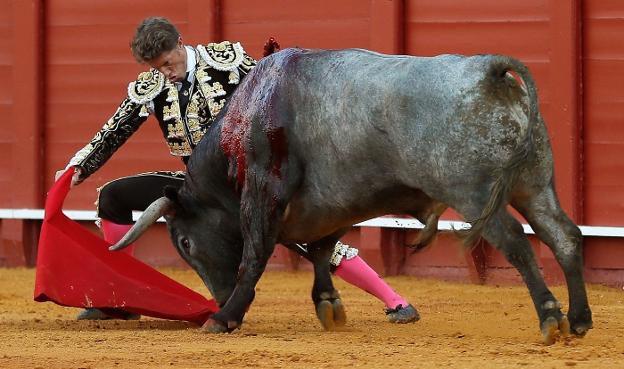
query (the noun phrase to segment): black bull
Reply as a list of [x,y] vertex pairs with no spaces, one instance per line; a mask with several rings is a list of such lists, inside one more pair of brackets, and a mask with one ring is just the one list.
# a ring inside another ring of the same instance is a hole
[[[137,238],[147,225],[165,214],[171,238],[182,257],[197,271],[222,308],[203,327],[210,332],[230,331],[239,326],[254,297],[254,289],[276,244],[307,243],[315,274],[312,296],[320,321],[327,330],[345,323],[344,308],[331,281],[328,259],[335,241],[353,224],[382,214],[409,214],[427,224],[426,241],[435,233],[438,216],[447,207],[453,208],[472,224],[467,240],[481,236],[497,248],[520,273],[529,290],[547,344],[570,331],[582,337],[593,325],[582,273],[582,239],[580,231],[563,212],[554,189],[552,153],[545,126],[538,109],[534,82],[525,65],[509,57],[490,55],[467,57],[451,55],[432,57],[389,56],[358,49],[331,51],[288,49],[261,60],[257,67],[247,76],[190,158],[185,183],[179,191],[170,189],[146,211],[133,230],[112,249],[120,248]],[[521,224],[507,212],[507,204],[521,212],[541,240],[551,248],[565,275],[569,293],[569,310],[567,316],[545,283]]]

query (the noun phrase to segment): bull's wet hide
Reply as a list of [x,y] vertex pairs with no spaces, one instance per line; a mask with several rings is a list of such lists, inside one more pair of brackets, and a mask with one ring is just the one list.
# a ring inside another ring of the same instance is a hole
[[62,205],[69,191],[73,171],[69,170],[59,179],[48,193],[38,252],[34,299],[39,302],[50,301],[63,306],[84,308],[113,309],[121,308],[125,311],[158,318],[191,321],[201,326],[218,308],[214,300],[209,300],[185,286],[180,284],[140,261],[125,253],[112,252],[108,250],[109,244],[63,214]]

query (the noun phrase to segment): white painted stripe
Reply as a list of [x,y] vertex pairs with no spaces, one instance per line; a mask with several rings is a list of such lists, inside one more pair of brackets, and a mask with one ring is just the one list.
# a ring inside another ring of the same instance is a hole
[[[417,220],[412,218],[384,217],[379,217],[356,224],[355,226],[364,227],[398,228],[403,229],[421,229],[425,226]],[[0,209],[0,219],[34,219],[39,220],[43,219],[44,213],[44,209]],[[584,236],[618,237],[624,237],[624,227],[591,226],[581,225],[579,228]],[[64,210],[64,212],[70,219],[81,221],[96,221],[96,211],[72,210]],[[471,226],[465,222],[442,220],[438,222],[438,230],[468,229]],[[523,224],[525,234],[534,234],[534,232],[528,224]],[[142,213],[140,212],[133,212],[133,220],[138,219]],[[163,223],[163,217],[158,220]]]
[[[355,225],[355,226],[368,227],[396,228],[411,229],[421,229],[425,226],[417,220],[409,218],[379,217]],[[624,227],[591,226],[581,225],[579,227],[583,236],[621,237],[624,237]],[[438,222],[438,229],[441,230],[466,229],[470,228],[470,224],[459,221],[450,221],[442,220]],[[522,224],[525,234],[535,234],[529,224]]]
[[[0,219],[36,219],[41,220],[44,216],[44,209],[0,209]],[[64,214],[71,219],[79,221],[94,221],[97,219],[95,211],[73,210],[63,210]],[[133,220],[136,221],[141,216],[142,212],[133,211]],[[162,217],[158,220],[164,222]]]
[[581,225],[579,227],[581,231],[584,236],[593,236],[614,237],[624,237],[624,227],[618,227],[596,226],[589,226]]
[[44,213],[43,209],[0,209],[0,219],[43,219],[43,215]]

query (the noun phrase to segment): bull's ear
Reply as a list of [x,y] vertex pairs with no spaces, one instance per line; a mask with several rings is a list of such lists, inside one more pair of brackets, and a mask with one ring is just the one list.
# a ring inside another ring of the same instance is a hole
[[178,188],[168,185],[164,187],[164,195],[173,202],[177,205],[181,204],[180,203],[179,201]]

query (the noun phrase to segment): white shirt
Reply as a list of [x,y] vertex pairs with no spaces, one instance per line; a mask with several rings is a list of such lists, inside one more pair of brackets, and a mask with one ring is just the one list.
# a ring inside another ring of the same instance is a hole
[[[185,46],[185,50],[187,55],[187,66],[186,70],[187,74],[187,81],[192,85],[195,78],[194,74],[196,69],[196,57],[195,52],[193,48],[189,46]],[[182,85],[180,82],[176,82],[175,84],[178,91],[181,89]]]

